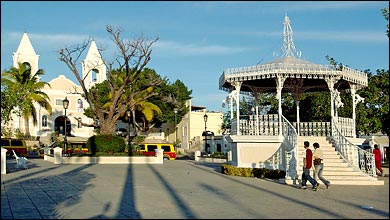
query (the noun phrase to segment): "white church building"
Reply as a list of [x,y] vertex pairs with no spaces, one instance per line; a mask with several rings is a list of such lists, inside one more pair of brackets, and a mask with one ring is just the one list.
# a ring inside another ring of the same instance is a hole
[[[34,126],[31,116],[29,120],[29,130],[31,136],[42,137],[50,137],[54,131],[64,135],[66,126],[66,135],[70,137],[75,136],[87,138],[95,134],[92,127],[87,127],[83,126],[76,120],[77,118],[86,123],[91,123],[92,119],[87,117],[83,114],[85,109],[89,106],[85,99],[82,96],[82,91],[81,87],[63,75],[60,75],[47,83],[52,87],[46,85],[41,91],[45,93],[49,96],[49,101],[52,108],[52,113],[51,115],[37,104],[35,106],[37,113],[37,125]],[[97,83],[103,82],[107,77],[106,69],[101,54],[98,50],[95,41],[91,41],[86,57],[82,62],[82,77],[85,78],[85,84],[88,89]],[[34,74],[39,68],[39,55],[36,54],[27,33],[24,33],[16,52],[13,53],[13,66],[17,68],[19,62],[28,64]],[[21,132],[25,132],[25,123],[24,119],[13,114],[12,121],[8,126],[14,131],[20,130]],[[69,101],[69,105],[65,112],[63,101],[65,98]]]

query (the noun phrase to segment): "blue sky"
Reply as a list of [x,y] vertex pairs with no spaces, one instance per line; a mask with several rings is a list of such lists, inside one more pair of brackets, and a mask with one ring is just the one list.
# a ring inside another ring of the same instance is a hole
[[220,106],[227,93],[219,89],[219,78],[225,68],[252,66],[274,60],[273,51],[280,52],[283,42],[283,16],[288,15],[291,21],[296,49],[302,52],[301,58],[314,63],[328,65],[325,55],[329,55],[337,61],[354,69],[363,70],[389,69],[389,39],[385,34],[387,22],[381,12],[381,8],[389,8],[388,1],[276,1],[249,1],[245,2],[225,1],[100,1],[93,2],[73,1],[57,2],[53,1],[1,1],[1,71],[8,69],[12,66],[12,53],[16,51],[24,31],[28,34],[36,52],[40,57],[38,66],[46,71],[41,80],[50,81],[62,73],[76,83],[76,79],[63,62],[59,61],[58,49],[81,43],[90,37],[94,38],[98,46],[106,49],[102,54],[104,59],[111,60],[115,52],[113,42],[105,29],[106,25],[123,28],[122,36],[131,39],[142,34],[151,39],[160,38],[154,45],[151,60],[148,67],[154,69],[157,73],[173,82],[179,79],[193,92],[192,104],[205,107],[211,111],[228,111]]

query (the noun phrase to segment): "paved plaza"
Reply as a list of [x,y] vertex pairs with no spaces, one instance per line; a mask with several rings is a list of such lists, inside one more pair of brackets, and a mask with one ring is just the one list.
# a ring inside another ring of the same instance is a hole
[[377,177],[386,183],[382,186],[359,186],[331,185],[329,189],[325,189],[323,183],[318,191],[306,190],[299,189],[295,186],[282,184],[270,180],[229,176],[220,173],[220,165],[197,163],[192,160],[186,160],[164,161],[163,165],[127,164],[117,164],[56,165],[38,158],[28,160],[29,170],[14,169],[15,159],[7,159],[8,174],[1,174],[1,219],[162,219],[331,219],[389,219],[389,176]]

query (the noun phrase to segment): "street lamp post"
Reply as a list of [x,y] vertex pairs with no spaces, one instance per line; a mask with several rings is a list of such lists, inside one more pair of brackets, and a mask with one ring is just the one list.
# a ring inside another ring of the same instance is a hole
[[131,112],[129,111],[127,111],[128,121],[128,133],[127,131],[128,135],[128,146],[130,147],[131,142],[130,139],[130,120]]
[[178,109],[176,108],[174,108],[174,116],[175,130],[175,146],[177,143],[177,127],[176,129],[177,121],[177,117],[176,116],[178,112]]
[[207,147],[207,124],[208,116],[205,111],[205,115],[202,117],[204,117],[205,127],[205,150],[208,154]]
[[69,101],[66,96],[65,99],[63,101],[63,107],[65,111],[65,124],[64,129],[65,127],[64,138],[64,156],[67,156],[68,155],[67,148],[68,143],[67,142],[67,116],[66,111],[69,105]]

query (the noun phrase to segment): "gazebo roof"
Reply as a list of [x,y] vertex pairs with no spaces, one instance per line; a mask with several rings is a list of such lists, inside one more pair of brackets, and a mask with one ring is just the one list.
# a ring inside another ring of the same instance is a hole
[[350,88],[352,83],[358,87],[368,86],[367,74],[363,72],[344,66],[336,66],[316,64],[303,59],[296,58],[294,54],[301,54],[295,51],[295,46],[293,42],[291,26],[288,18],[286,14],[284,25],[285,24],[283,52],[283,57],[277,59],[273,61],[259,65],[246,67],[234,68],[225,69],[219,80],[219,89],[229,91],[233,88],[235,83],[242,83],[239,91],[243,93],[262,92],[276,92],[277,82],[276,78],[284,78],[283,91],[300,93],[301,92],[329,91],[327,80],[333,80],[335,87],[339,90],[346,90]]

